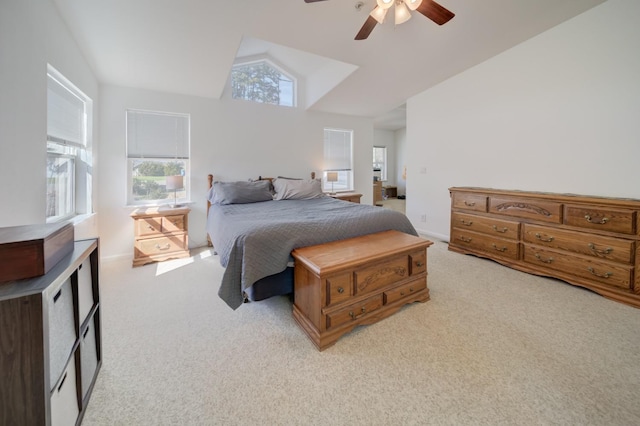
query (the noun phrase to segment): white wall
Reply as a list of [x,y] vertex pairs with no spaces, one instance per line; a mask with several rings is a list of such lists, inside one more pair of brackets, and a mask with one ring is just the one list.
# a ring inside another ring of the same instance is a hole
[[[448,239],[450,204],[448,186],[472,186],[640,198],[640,187],[637,173],[640,156],[640,2],[636,0],[610,0],[431,89],[409,99],[407,112],[408,216],[420,231]],[[426,223],[419,220],[424,213],[427,218]]]
[[[9,181],[11,185],[3,184],[0,190],[0,197],[6,204],[0,211],[0,227],[45,223],[46,189],[46,148],[47,62],[52,65],[94,101],[94,123],[97,115],[98,85],[93,73],[52,3],[48,0],[1,0],[0,8],[0,175],[3,182]],[[97,234],[97,221],[91,220],[91,229],[76,230],[76,236],[84,237]],[[93,142],[97,146],[96,129],[94,124]]]
[[98,208],[101,214],[100,231],[102,256],[131,256],[133,252],[133,222],[129,215],[134,209],[126,206],[125,110],[130,108],[186,113],[191,114],[191,183],[192,211],[189,218],[189,235],[191,248],[206,245],[206,208],[207,174],[212,173],[217,180],[244,180],[261,176],[275,177],[279,175],[301,177],[309,177],[311,170],[320,176],[323,169],[323,128],[330,127],[354,130],[355,189],[363,193],[362,203],[372,204],[372,192],[360,188],[371,188],[372,174],[373,120],[334,114],[307,112],[301,109],[286,108],[229,99],[228,94],[219,100],[104,85],[101,89],[101,143],[99,155],[101,167]]

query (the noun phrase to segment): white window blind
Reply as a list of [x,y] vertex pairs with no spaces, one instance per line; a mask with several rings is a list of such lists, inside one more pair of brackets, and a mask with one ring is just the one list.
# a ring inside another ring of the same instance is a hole
[[49,141],[59,143],[80,146],[86,146],[86,120],[85,101],[64,86],[57,80],[52,75],[48,74],[47,85],[47,135]]
[[127,110],[127,152],[128,158],[166,158],[189,159],[189,115],[156,112]]
[[352,131],[350,130],[324,129],[324,150],[325,170],[338,171],[352,171]]

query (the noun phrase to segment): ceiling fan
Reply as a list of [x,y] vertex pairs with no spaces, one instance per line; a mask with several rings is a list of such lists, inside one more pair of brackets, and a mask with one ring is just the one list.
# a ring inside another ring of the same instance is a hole
[[[362,40],[367,38],[378,23],[382,23],[389,9],[395,4],[395,21],[396,25],[407,21],[411,17],[410,10],[416,10],[439,25],[443,25],[456,15],[433,0],[377,0],[377,5],[369,15],[363,26],[357,34],[354,40]],[[319,2],[324,0],[303,0],[307,3]]]

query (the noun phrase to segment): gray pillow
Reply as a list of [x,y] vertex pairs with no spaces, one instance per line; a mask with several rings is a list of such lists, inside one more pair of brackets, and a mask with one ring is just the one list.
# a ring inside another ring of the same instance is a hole
[[273,183],[276,193],[274,197],[275,200],[296,199],[300,200],[318,198],[325,196],[322,191],[321,186],[321,182],[318,180],[303,180],[287,179],[277,178]]
[[272,200],[273,196],[270,190],[271,183],[267,180],[259,181],[246,181],[224,182],[214,182],[213,186],[212,203],[225,205],[228,204],[241,204],[259,202]]

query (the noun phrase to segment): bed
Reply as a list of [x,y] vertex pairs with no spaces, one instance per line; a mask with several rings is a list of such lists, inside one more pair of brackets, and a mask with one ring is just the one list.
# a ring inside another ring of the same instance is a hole
[[210,189],[208,197],[207,232],[225,270],[218,294],[232,309],[236,309],[246,301],[256,301],[293,292],[293,264],[291,255],[292,249],[389,230],[396,230],[413,235],[418,235],[415,229],[404,214],[385,208],[342,201],[322,193],[319,181],[287,178],[237,182],[213,182],[210,177]]

